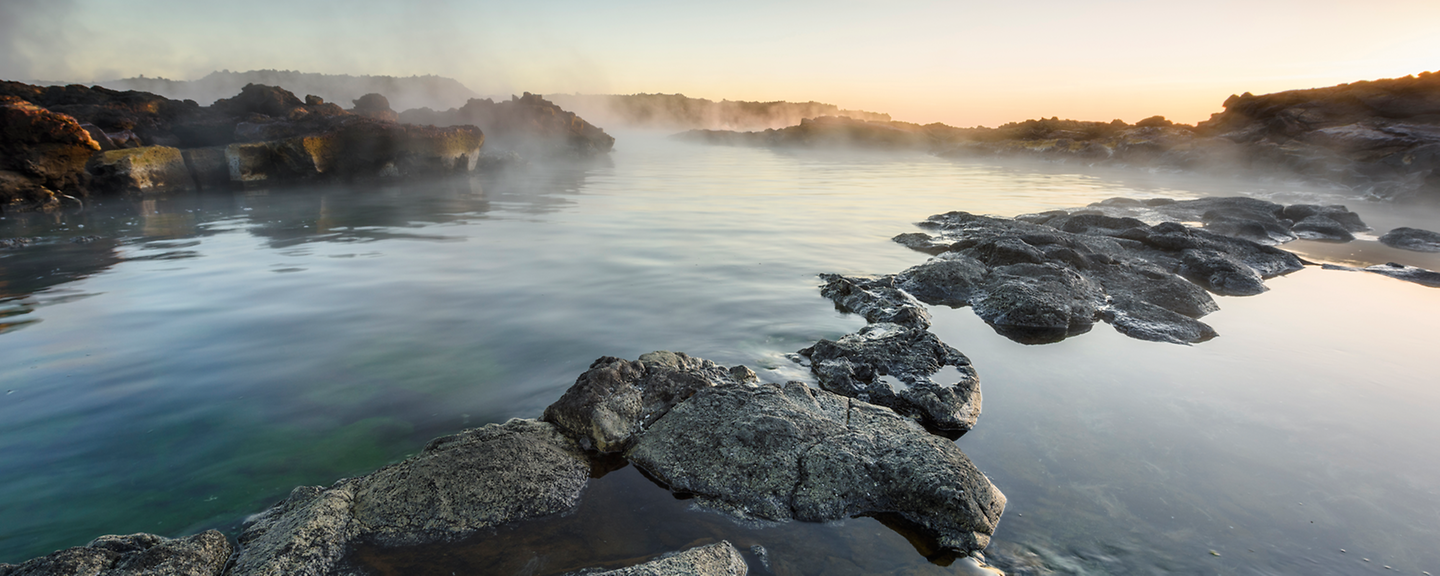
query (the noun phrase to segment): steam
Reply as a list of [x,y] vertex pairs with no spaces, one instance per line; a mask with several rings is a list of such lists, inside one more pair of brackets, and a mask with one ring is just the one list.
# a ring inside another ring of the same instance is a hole
[[2,0],[0,4],[0,79],[45,79],[59,68],[65,68],[63,46],[71,36],[70,16],[75,4],[75,0]]

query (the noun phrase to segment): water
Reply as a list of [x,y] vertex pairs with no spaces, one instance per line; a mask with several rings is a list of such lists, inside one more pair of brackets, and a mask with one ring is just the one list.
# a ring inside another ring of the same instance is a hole
[[[818,295],[816,273],[891,274],[926,259],[888,240],[929,215],[957,209],[1005,216],[1084,204],[1113,196],[1186,198],[1244,193],[1285,202],[1345,202],[1380,232],[1402,225],[1436,229],[1440,210],[1361,202],[1278,182],[1252,183],[1052,166],[998,165],[906,155],[791,153],[694,145],[623,133],[610,159],[445,182],[256,190],[109,203],[59,214],[11,215],[0,221],[0,237],[35,236],[37,245],[0,254],[0,562],[17,562],[108,533],[149,532],[177,536],[214,526],[229,531],[300,484],[326,484],[404,458],[432,437],[512,417],[537,417],[595,358],[669,349],[755,369],[767,381],[804,377],[783,355],[863,326]],[[1309,269],[1271,282],[1271,292],[1250,298],[1217,298],[1223,310],[1205,318],[1222,336],[1193,347],[1134,341],[1104,326],[1057,344],[1024,347],[997,335],[967,310],[934,309],[936,334],[971,357],[981,376],[986,408],[978,426],[958,443],[1011,500],[989,553],[1018,572],[1103,573],[1352,573],[1440,571],[1440,462],[1432,449],[1440,439],[1433,355],[1440,291],[1371,274]],[[904,538],[859,519],[805,533],[815,544],[773,550],[797,565],[832,566],[839,543],[868,542],[900,565],[930,566]],[[1390,250],[1372,237],[1348,244],[1296,243],[1289,246],[1311,259],[1368,264],[1395,261],[1440,270],[1440,256]],[[643,555],[668,542],[651,531],[613,548]],[[652,485],[646,498],[671,498]]]

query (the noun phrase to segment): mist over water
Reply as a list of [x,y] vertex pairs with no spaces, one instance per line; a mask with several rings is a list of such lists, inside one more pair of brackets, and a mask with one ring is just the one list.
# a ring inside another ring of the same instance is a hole
[[[1290,185],[1057,166],[946,161],[919,154],[783,151],[691,145],[650,134],[621,132],[611,158],[589,163],[545,164],[467,179],[388,185],[269,189],[178,196],[0,218],[0,237],[37,237],[36,244],[0,256],[0,545],[0,562],[16,562],[111,533],[151,532],[174,537],[214,526],[228,531],[300,485],[326,485],[403,458],[436,436],[513,417],[536,417],[596,358],[668,349],[755,369],[765,381],[809,378],[784,355],[865,324],[819,296],[817,273],[886,274],[923,262],[926,256],[889,241],[929,215],[954,210],[1005,216],[1082,205],[1114,196],[1187,198],[1241,194],[1285,202],[1345,203],[1380,232],[1402,225],[1433,228],[1434,208],[1367,203]],[[1016,572],[1039,566],[1061,573],[1301,573],[1436,572],[1440,466],[1431,455],[1440,428],[1428,411],[1440,400],[1429,359],[1429,319],[1440,318],[1440,291],[1379,276],[1312,268],[1268,282],[1271,292],[1248,298],[1216,298],[1222,310],[1206,318],[1221,337],[1193,347],[1133,341],[1104,326],[1056,344],[1023,347],[997,334],[966,309],[933,308],[936,335],[972,358],[982,380],[986,412],[958,444],[1010,499],[989,557]],[[782,550],[793,567],[843,566],[838,543],[866,542],[903,564],[939,571],[894,533],[854,540],[874,522],[856,518],[844,532],[804,529],[819,544]],[[1351,245],[1288,244],[1307,258],[1347,262],[1377,257],[1440,270],[1440,255],[1394,252],[1365,237]],[[664,490],[621,475],[635,506],[672,499]],[[615,534],[617,550],[649,550],[660,534]]]

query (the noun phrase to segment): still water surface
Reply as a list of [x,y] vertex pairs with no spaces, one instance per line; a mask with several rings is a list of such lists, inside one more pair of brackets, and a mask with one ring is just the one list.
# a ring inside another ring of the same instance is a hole
[[[228,531],[302,484],[328,484],[405,457],[433,437],[513,417],[536,417],[596,358],[667,349],[754,368],[768,381],[806,378],[784,355],[864,325],[818,295],[816,273],[892,274],[927,258],[888,240],[929,215],[954,210],[1009,216],[1122,196],[1188,198],[1242,193],[1283,202],[1344,202],[1381,233],[1399,225],[1440,229],[1437,210],[1370,203],[1273,182],[1204,181],[1133,172],[959,162],[909,155],[800,154],[676,143],[641,134],[622,134],[611,158],[593,163],[533,167],[463,180],[386,186],[314,187],[188,195],[0,219],[0,237],[35,237],[35,245],[0,254],[0,562],[16,562],[109,533],[149,532],[176,536],[215,526]],[[1222,309],[1206,319],[1222,336],[1192,347],[1133,341],[1104,326],[1061,343],[1027,347],[998,336],[967,309],[934,309],[936,335],[970,356],[983,379],[984,415],[959,444],[1010,500],[990,555],[1016,573],[1440,574],[1440,379],[1436,375],[1440,291],[1375,275],[1309,268],[1271,282],[1266,295],[1217,299]],[[891,567],[946,573],[876,521],[857,519],[815,530],[772,527],[737,537],[766,545],[777,564],[875,572]],[[1386,249],[1371,236],[1350,244],[1295,243],[1287,247],[1312,259],[1355,264],[1399,262],[1440,270],[1440,256]],[[678,521],[631,520],[629,545],[619,540],[599,562],[656,553]],[[664,508],[669,494],[627,471],[601,485]],[[537,559],[563,535],[607,529],[598,519],[533,540]],[[858,541],[877,550],[846,561]]]

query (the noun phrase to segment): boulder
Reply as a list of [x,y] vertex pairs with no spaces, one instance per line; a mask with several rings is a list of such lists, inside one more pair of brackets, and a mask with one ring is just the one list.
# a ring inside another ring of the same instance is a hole
[[[974,426],[982,408],[979,380],[968,358],[921,327],[884,323],[872,323],[859,331],[845,336],[836,341],[822,339],[814,345],[798,352],[808,358],[822,388],[847,397],[890,408],[950,437],[959,437]],[[948,367],[954,369],[940,378],[954,381],[936,381],[937,373]]]
[[573,509],[589,479],[590,463],[582,449],[549,423],[516,419],[433,440],[420,454],[363,477],[343,480],[328,488],[297,487],[286,500],[250,519],[239,537],[240,548],[229,575],[331,574],[351,543],[361,540],[384,547],[455,541],[494,526]]
[[0,203],[16,208],[52,206],[58,204],[58,192],[84,196],[88,179],[85,164],[102,148],[73,117],[51,111],[14,96],[0,96]]
[[354,107],[351,111],[352,113],[371,118],[391,122],[399,122],[399,116],[390,106],[389,101],[383,95],[376,93],[369,93],[353,101]]
[[742,366],[728,369],[709,361],[678,353],[659,351],[643,355],[635,362],[607,356],[596,360],[556,402],[546,408],[542,420],[553,424],[586,448],[606,453],[616,453],[625,450],[640,432],[665,415],[669,410],[701,389],[725,383],[749,384],[755,380],[755,373]]
[[924,305],[911,295],[896,287],[894,277],[868,278],[854,278],[822,273],[821,278],[826,282],[821,289],[822,296],[831,299],[841,311],[858,314],[870,322],[882,322],[929,328],[930,316]]
[[196,186],[181,151],[176,148],[157,146],[121,149],[102,152],[93,157],[88,166],[96,188],[112,193],[139,193],[193,190]]
[[748,566],[738,550],[729,541],[722,541],[717,543],[693,548],[679,552],[664,555],[659,558],[637,565],[615,570],[603,571],[582,570],[576,573],[588,576],[745,576],[748,572]]
[[210,530],[185,538],[171,539],[151,534],[135,534],[123,536],[103,536],[84,546],[63,550],[16,565],[0,564],[0,576],[219,576],[233,550],[229,541],[218,531]]
[[1378,240],[1388,246],[1408,250],[1426,252],[1440,252],[1440,233],[1426,230],[1406,227],[1400,227],[1392,230],[1381,236]]
[[889,409],[792,382],[783,385],[765,384],[756,387],[730,384],[704,388],[674,408],[645,431],[625,454],[626,458],[677,493],[693,495],[698,504],[750,520],[826,522],[861,515],[887,515],[936,540],[941,547],[965,553],[985,548],[1005,506],[1005,498],[950,440],[935,435]]

